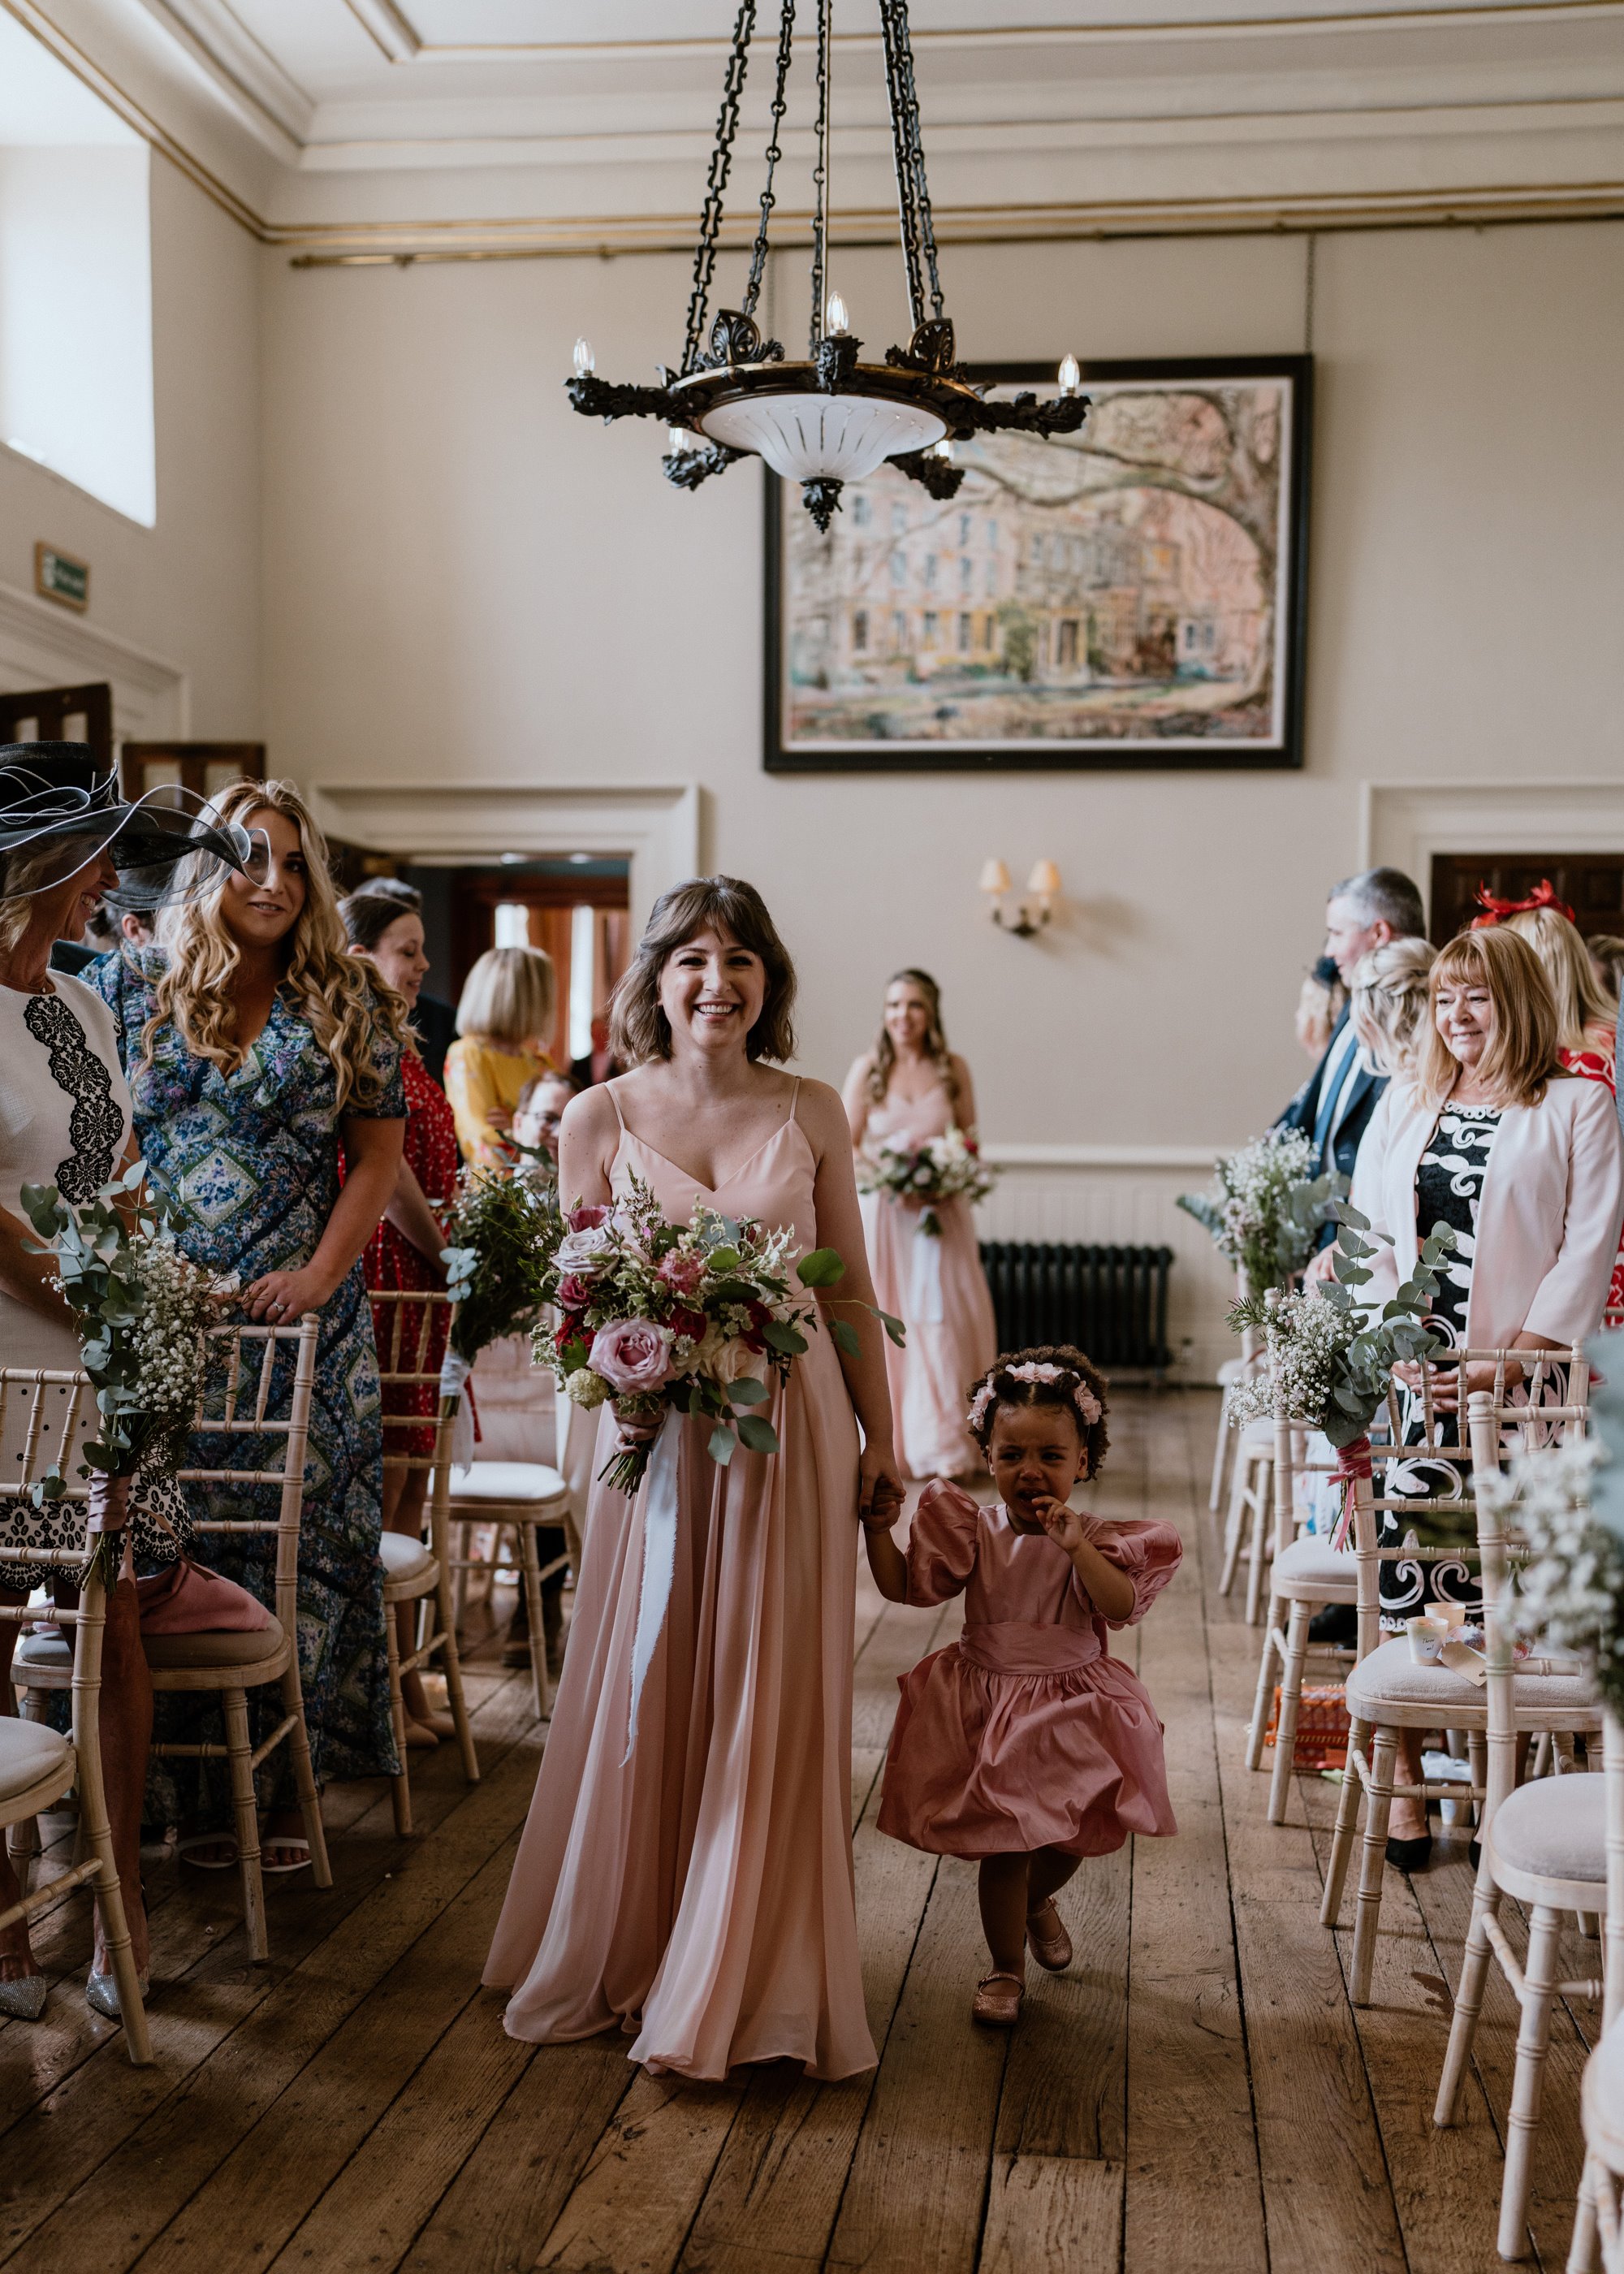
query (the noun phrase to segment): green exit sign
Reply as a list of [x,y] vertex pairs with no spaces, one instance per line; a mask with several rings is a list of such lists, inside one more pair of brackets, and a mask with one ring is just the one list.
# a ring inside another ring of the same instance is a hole
[[90,573],[89,566],[41,542],[35,546],[35,585],[39,594],[81,613],[87,609]]

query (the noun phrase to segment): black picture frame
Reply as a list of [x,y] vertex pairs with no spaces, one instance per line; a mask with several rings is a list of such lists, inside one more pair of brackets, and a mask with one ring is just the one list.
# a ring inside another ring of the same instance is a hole
[[[1280,648],[1282,681],[1280,734],[1265,741],[1169,744],[1114,739],[1046,749],[1028,742],[1007,745],[946,742],[926,748],[904,748],[879,737],[860,749],[786,746],[784,735],[787,582],[783,563],[786,514],[802,510],[786,483],[768,471],[764,481],[764,578],[763,766],[778,774],[1034,772],[1280,771],[1303,768],[1313,402],[1313,358],[1294,355],[1101,360],[1082,365],[1082,384],[1147,380],[1186,382],[1278,377],[1290,385],[1291,406],[1282,521],[1289,552],[1276,598],[1286,612]],[[1056,365],[1022,362],[973,365],[976,380],[1053,391]]]

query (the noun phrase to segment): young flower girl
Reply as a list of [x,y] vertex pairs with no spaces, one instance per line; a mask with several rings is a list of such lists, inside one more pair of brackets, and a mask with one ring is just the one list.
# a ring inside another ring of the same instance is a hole
[[880,1517],[865,1527],[870,1570],[889,1600],[931,1607],[966,1591],[962,1638],[925,1659],[906,1677],[886,1766],[879,1828],[911,1846],[980,1861],[980,1909],[994,1968],[975,1991],[973,2018],[997,2028],[1015,2025],[1022,2007],[1026,1945],[1040,1965],[1056,1973],[1070,1965],[1073,1949],[1053,1900],[1084,1857],[1114,1852],[1131,1833],[1170,1836],[1177,1829],[1166,1787],[1161,1726],[1144,1687],[1106,1648],[1106,1629],[1138,1623],[1179,1566],[1183,1545],[1173,1525],[1147,1520],[1107,1524],[1067,1504],[1073,1485],[1096,1477],[1107,1444],[1105,1382],[1080,1351],[1062,1346],[1027,1349],[1000,1358],[972,1392],[968,1424],[1002,1495],[1002,1505],[981,1506],[949,1480],[932,1481],[920,1499],[905,1557]]

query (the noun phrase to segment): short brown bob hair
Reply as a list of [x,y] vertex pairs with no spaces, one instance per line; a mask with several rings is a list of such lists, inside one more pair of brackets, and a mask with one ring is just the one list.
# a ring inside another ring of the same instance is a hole
[[1488,991],[1494,1008],[1494,1029],[1478,1069],[1480,1078],[1502,1107],[1538,1105],[1549,1081],[1561,1073],[1556,1004],[1539,957],[1527,940],[1503,926],[1461,933],[1440,952],[1430,975],[1426,1030],[1417,1054],[1415,1085],[1425,1103],[1440,1108],[1455,1085],[1462,1068],[1437,1028],[1436,1008],[1440,990],[1446,985],[1477,985]]
[[610,1052],[623,1064],[632,1065],[671,1056],[671,1026],[658,1000],[661,975],[668,958],[709,926],[727,934],[762,961],[767,983],[762,1010],[747,1037],[748,1057],[784,1062],[793,1057],[797,1044],[791,1018],[797,983],[793,966],[759,892],[748,882],[720,875],[695,878],[663,894],[654,907],[631,965],[615,988],[610,1005]]

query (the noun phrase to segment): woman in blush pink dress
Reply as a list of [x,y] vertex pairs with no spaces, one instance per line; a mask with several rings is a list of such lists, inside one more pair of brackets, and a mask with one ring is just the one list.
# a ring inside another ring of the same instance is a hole
[[1064,1971],[1073,1950],[1053,1900],[1086,1857],[1114,1852],[1131,1833],[1167,1836],[1177,1831],[1167,1788],[1161,1726],[1144,1687],[1107,1649],[1107,1628],[1138,1623],[1179,1566],[1183,1546],[1173,1525],[1140,1520],[1106,1524],[1068,1505],[1071,1487],[1095,1476],[1106,1447],[1105,1384],[1086,1356],[1070,1346],[1031,1348],[1001,1357],[974,1391],[968,1421],[1004,1500],[989,1508],[945,1480],[929,1486],[917,1510],[905,1556],[881,1514],[864,1522],[871,1571],[888,1600],[928,1607],[966,1593],[963,1635],[906,1675],[886,1766],[879,1829],[924,1851],[980,1859],[980,1910],[995,1969],[978,1984],[972,2016],[989,2026],[1013,2026],[1024,1995],[1026,1948],[1049,1971]]
[[[832,1245],[847,1265],[838,1294],[819,1299],[855,1329],[858,1354],[847,1357],[820,1330],[766,1407],[781,1449],[711,1463],[703,1417],[667,1424],[681,1431],[675,1577],[628,1746],[633,1649],[643,1572],[643,1502],[594,1484],[568,1654],[532,1807],[485,1975],[488,1984],[514,1988],[505,2025],[515,2037],[556,2043],[619,2026],[648,2068],[718,2080],[734,2064],[787,2058],[817,2078],[837,2079],[873,2067],[855,1927],[850,1818],[852,1660],[858,1518],[896,1514],[903,1502],[845,1118],[836,1093],[764,1063],[792,1055],[793,967],[754,888],[722,877],[692,881],[663,897],[614,999],[612,1050],[632,1072],[573,1099],[560,1125],[560,1190],[572,1206],[627,1196],[634,1176],[650,1186],[669,1218],[687,1223],[697,1203],[793,1230],[801,1250]],[[595,1469],[618,1449],[620,1425],[604,1409]]]
[[[880,1304],[906,1325],[906,1346],[887,1345],[885,1353],[897,1427],[897,1450],[905,1474],[914,1477],[974,1474],[981,1464],[963,1415],[968,1385],[989,1367],[997,1346],[994,1312],[979,1253],[973,1209],[963,1197],[936,1204],[939,1236],[921,1231],[922,1203],[877,1192],[861,1196],[868,1255]],[[887,983],[882,1030],[873,1048],[853,1064],[843,1091],[853,1142],[860,1156],[871,1155],[885,1139],[910,1148],[957,1128],[973,1134],[976,1119],[969,1068],[945,1043],[937,985],[928,973],[909,968]]]

